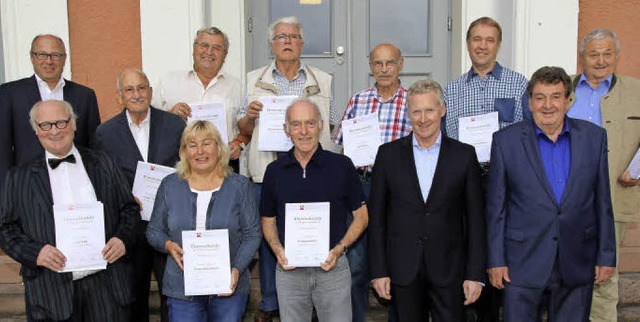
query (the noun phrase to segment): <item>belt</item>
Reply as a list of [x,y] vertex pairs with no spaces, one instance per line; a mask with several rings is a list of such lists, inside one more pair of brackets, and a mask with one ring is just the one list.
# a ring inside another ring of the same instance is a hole
[[370,180],[372,176],[372,171],[370,167],[359,167],[361,168],[357,168],[356,170],[359,176],[362,180]]

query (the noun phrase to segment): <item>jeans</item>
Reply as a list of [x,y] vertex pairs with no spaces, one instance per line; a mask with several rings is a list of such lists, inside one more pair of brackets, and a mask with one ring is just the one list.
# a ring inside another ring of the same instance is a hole
[[229,297],[207,296],[194,296],[189,300],[185,300],[168,297],[167,302],[169,313],[169,322],[215,322],[220,321],[239,322],[241,321],[247,305],[248,295],[243,293],[242,295],[233,295]]
[[[368,245],[367,230],[365,230],[355,243],[351,245],[346,255],[349,262],[351,273],[351,299],[353,318],[352,322],[364,322],[366,317],[366,313],[368,306],[368,286],[369,282],[367,249]],[[365,178],[361,177],[361,182],[366,202],[369,203],[370,190],[371,184],[370,177]],[[350,212],[347,217],[347,228],[353,221],[353,216]]]
[[300,267],[287,271],[278,266],[276,270],[276,284],[279,296],[280,312],[280,318],[282,322],[298,322],[311,321],[312,311],[315,306],[319,321],[344,322],[352,322],[350,295],[351,276],[348,261],[345,256],[340,256],[334,268],[327,272],[318,267]]
[[[258,250],[259,256],[259,268],[260,286],[262,298],[258,308],[263,311],[273,311],[278,309],[278,301],[275,280],[275,272],[277,261],[275,256],[264,237]],[[254,183],[254,187],[256,202],[260,203],[262,184],[260,183]]]

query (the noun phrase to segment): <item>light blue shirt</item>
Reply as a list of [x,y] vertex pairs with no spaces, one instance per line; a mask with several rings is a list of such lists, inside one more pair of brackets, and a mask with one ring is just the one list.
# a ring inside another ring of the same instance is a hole
[[567,113],[568,116],[573,118],[585,120],[602,127],[602,116],[600,107],[600,103],[603,96],[607,94],[610,88],[612,76],[610,76],[601,82],[599,84],[597,88],[593,89],[583,74],[582,74],[575,90],[576,99],[573,105]]
[[416,166],[418,179],[424,202],[426,201],[430,191],[439,155],[441,143],[442,134],[438,132],[438,137],[434,145],[429,148],[424,148],[420,146],[414,133],[412,139],[414,161]]

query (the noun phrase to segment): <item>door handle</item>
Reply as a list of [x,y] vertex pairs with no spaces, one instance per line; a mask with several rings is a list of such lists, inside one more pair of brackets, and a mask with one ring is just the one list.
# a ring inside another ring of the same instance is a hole
[[345,52],[345,48],[342,46],[337,46],[336,49],[336,53],[338,56],[342,56]]

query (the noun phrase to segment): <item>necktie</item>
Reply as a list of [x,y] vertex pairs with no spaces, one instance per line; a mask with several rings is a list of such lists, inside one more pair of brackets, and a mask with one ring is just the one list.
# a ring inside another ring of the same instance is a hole
[[76,163],[76,159],[74,155],[72,153],[64,158],[59,158],[61,159],[55,158],[50,158],[47,160],[49,165],[52,169],[56,169],[62,162],[67,162],[75,164]]

